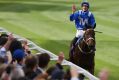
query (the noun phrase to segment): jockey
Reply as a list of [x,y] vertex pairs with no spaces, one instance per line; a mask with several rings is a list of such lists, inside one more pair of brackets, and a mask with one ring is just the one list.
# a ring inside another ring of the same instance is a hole
[[73,50],[76,44],[77,40],[80,42],[81,38],[82,39],[85,32],[84,30],[89,29],[87,28],[91,28],[95,29],[96,25],[95,19],[93,14],[89,11],[90,6],[88,2],[82,2],[81,5],[82,10],[76,11],[76,7],[74,4],[72,7],[72,14],[70,16],[70,21],[75,21],[75,25],[77,30],[75,38],[73,40],[73,44],[72,48],[73,46],[72,50]]

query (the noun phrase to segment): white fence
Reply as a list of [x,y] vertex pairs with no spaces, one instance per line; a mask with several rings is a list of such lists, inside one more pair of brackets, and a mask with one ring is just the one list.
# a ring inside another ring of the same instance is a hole
[[[15,38],[17,38],[19,40],[27,40],[28,41],[28,45],[31,45],[30,49],[32,50],[36,50],[40,53],[48,53],[50,56],[52,61],[53,60],[57,60],[58,58],[58,56],[49,51],[42,48],[38,46],[34,43],[31,41],[26,39],[26,38],[18,36],[19,35],[13,34]],[[77,71],[83,74],[91,80],[100,80],[98,78],[94,76],[84,69],[66,60],[65,59],[62,63],[62,65],[66,65],[75,67],[79,70]],[[3,28],[0,28],[0,32],[4,32],[5,33],[10,34],[10,32]]]

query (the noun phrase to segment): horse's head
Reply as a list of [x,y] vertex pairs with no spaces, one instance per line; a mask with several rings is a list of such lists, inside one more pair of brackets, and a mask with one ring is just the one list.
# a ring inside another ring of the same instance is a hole
[[91,50],[94,50],[95,46],[95,31],[92,29],[87,29],[85,32],[84,36],[84,40],[85,42]]

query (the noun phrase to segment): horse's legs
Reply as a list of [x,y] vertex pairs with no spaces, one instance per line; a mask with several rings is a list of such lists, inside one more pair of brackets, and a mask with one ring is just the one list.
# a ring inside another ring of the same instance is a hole
[[94,74],[94,67],[92,67],[89,71],[93,76]]

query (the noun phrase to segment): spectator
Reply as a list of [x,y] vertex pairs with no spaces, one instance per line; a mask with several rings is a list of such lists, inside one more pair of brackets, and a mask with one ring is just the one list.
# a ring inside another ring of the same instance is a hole
[[22,68],[16,68],[16,67],[11,71],[11,75],[10,73],[11,80],[17,80],[21,78],[24,78],[25,77],[24,70],[23,72]]
[[22,68],[24,64],[25,57],[25,53],[22,49],[18,49],[14,51],[13,56],[13,60],[16,61],[17,61],[17,66],[16,67]]
[[16,65],[11,64],[7,66],[1,77],[2,79],[3,80],[17,80],[24,77],[25,76],[23,70],[20,68],[16,68]]
[[[63,71],[63,67],[61,66],[61,64],[64,58],[64,54],[61,52],[58,58],[56,65],[51,67],[45,72],[41,74],[36,77],[35,80],[43,79],[44,80],[45,79],[45,80],[62,80],[63,79],[64,71]],[[41,64],[39,63],[40,65],[43,64],[43,61],[41,60],[41,58],[43,58],[44,59],[44,61],[47,61],[47,64],[49,62],[49,57],[48,54],[40,54],[40,57],[41,57],[39,61],[42,61]],[[45,55],[47,55],[47,57],[45,57]],[[47,60],[45,60],[46,58]],[[41,56],[42,55],[42,57]],[[45,65],[47,65],[45,64]],[[44,56],[44,57],[43,56]]]
[[10,65],[7,66],[1,77],[2,80],[11,80],[11,79],[10,75],[12,71],[15,67],[15,66],[10,64]]
[[1,44],[0,53],[0,57],[4,58],[6,63],[7,61],[8,63],[8,58],[6,54],[7,54],[8,48],[9,50],[10,45],[14,39],[13,35],[11,33],[8,37],[8,39],[6,43],[4,41],[4,45],[3,43]]
[[37,73],[35,72],[37,68],[38,62],[37,57],[35,56],[29,55],[31,56],[28,56],[26,57],[24,71],[27,78],[33,80],[37,75]]
[[38,59],[38,67],[36,71],[38,74],[46,72],[45,71],[46,66],[47,67],[50,60],[50,56],[46,53],[41,53],[43,54],[39,54],[37,55]]
[[[0,40],[0,48],[2,48],[6,43],[8,39],[8,35],[4,33],[2,35],[1,33]],[[6,63],[11,63],[12,59],[11,54],[9,51],[7,51],[5,57],[7,58],[3,58],[7,60],[4,60],[8,62]]]
[[16,39],[14,39],[11,44],[9,49],[13,57],[13,55],[14,51],[18,49],[23,49],[21,42]]
[[56,65],[51,74],[51,80],[62,80],[64,75],[63,66],[60,64],[63,62],[64,58],[64,53],[62,52],[61,51],[58,57],[58,59]]

